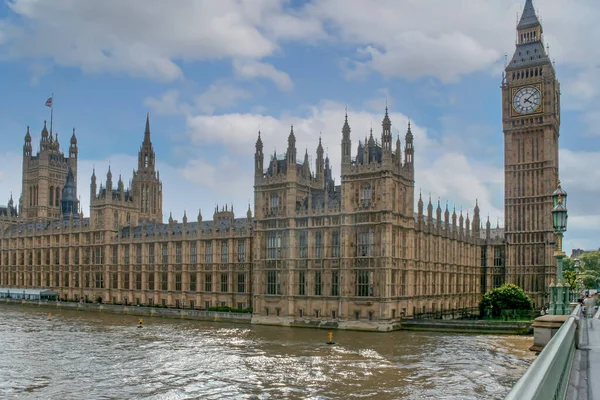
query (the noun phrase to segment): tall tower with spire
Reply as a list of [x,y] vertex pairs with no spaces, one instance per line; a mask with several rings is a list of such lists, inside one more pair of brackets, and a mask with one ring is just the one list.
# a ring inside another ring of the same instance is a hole
[[505,225],[506,255],[506,281],[522,287],[539,307],[548,301],[544,294],[554,275],[555,267],[553,256],[555,241],[551,216],[552,204],[551,195],[557,186],[559,161],[558,148],[560,117],[560,87],[553,65],[544,47],[542,26],[536,14],[532,0],[526,0],[524,9],[517,27],[517,39],[515,52],[503,75],[502,86],[502,117],[504,136],[505,174]]
[[74,129],[67,156],[61,151],[57,132],[49,132],[45,121],[41,134],[39,151],[34,155],[30,131],[28,126],[24,140],[22,172],[22,188],[20,204],[20,217],[26,220],[37,221],[44,221],[58,219],[61,214],[61,206],[62,190],[67,181],[67,177],[70,170],[75,185],[77,181],[77,167],[78,153],[77,140]]
[[132,184],[134,200],[135,205],[139,212],[139,218],[141,221],[162,222],[162,184],[159,177],[159,173],[156,169],[155,162],[155,154],[151,140],[150,131],[149,115],[147,113],[144,138],[138,154],[138,169],[134,173]]

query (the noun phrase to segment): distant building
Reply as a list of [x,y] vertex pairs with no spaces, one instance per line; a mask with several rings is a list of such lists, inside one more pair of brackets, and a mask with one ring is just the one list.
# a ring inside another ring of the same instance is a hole
[[582,254],[594,252],[596,251],[600,251],[600,249],[596,250],[589,250],[577,249],[573,249],[571,254],[570,258],[573,258],[580,257]]

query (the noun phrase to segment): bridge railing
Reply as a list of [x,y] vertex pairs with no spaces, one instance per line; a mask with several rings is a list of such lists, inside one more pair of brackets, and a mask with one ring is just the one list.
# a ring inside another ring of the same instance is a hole
[[571,314],[541,352],[522,377],[515,385],[506,398],[508,400],[542,400],[555,399],[560,400],[565,399],[576,346],[579,341],[578,325],[582,307],[578,304]]

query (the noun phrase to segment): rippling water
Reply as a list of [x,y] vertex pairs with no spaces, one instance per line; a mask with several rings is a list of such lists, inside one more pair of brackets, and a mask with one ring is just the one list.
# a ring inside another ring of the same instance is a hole
[[327,332],[322,330],[241,325],[152,318],[145,318],[143,329],[136,329],[137,317],[55,310],[50,321],[47,317],[48,309],[0,305],[0,398],[45,399],[300,399],[502,399],[535,357],[527,350],[532,337],[450,334],[419,332],[368,333],[335,331],[334,346],[326,345]]

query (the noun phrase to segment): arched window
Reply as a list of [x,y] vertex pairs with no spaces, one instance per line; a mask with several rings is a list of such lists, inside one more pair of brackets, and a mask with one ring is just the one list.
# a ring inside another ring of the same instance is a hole
[[60,206],[60,200],[61,192],[60,187],[56,187],[55,192],[56,190],[55,199],[55,204],[56,206]]
[[369,184],[363,184],[361,188],[361,206],[366,207],[370,206],[371,202],[372,192],[371,185]]
[[52,185],[49,190],[49,206],[53,206],[54,204],[54,188]]

